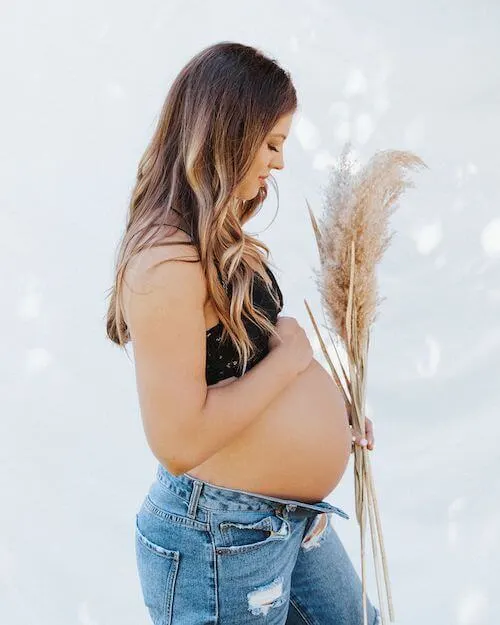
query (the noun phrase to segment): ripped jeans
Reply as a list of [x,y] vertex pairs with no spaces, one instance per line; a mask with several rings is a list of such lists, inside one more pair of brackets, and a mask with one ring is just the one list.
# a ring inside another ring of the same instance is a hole
[[[363,625],[361,581],[330,520],[331,512],[349,520],[345,511],[324,501],[311,504],[217,486],[185,474],[174,476],[158,463],[156,477],[136,515],[135,526],[135,544],[138,572],[143,599],[154,625],[328,625]],[[380,625],[380,613],[367,596],[368,625]]]

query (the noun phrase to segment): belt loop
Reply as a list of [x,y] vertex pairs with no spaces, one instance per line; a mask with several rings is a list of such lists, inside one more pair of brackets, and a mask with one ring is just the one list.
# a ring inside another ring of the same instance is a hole
[[288,518],[288,505],[286,504],[280,503],[276,508],[276,515],[281,518]]
[[187,513],[187,517],[195,519],[196,517],[197,510],[199,498],[203,487],[203,483],[199,480],[195,479],[193,485],[189,500],[189,503]]

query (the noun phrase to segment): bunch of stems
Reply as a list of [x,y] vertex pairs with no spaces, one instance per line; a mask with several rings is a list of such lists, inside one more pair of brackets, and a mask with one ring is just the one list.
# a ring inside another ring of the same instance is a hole
[[[419,157],[409,152],[389,150],[376,153],[364,168],[357,167],[354,162],[349,160],[350,146],[349,142],[344,148],[336,165],[332,167],[326,190],[321,219],[317,221],[306,199],[308,209],[319,253],[321,268],[315,272],[323,310],[330,323],[325,326],[337,356],[338,366],[334,365],[313,314],[306,300],[304,302],[334,380],[342,393],[355,437],[365,434],[365,409],[368,353],[370,340],[370,329],[376,317],[377,306],[382,300],[377,297],[375,269],[394,234],[387,234],[389,218],[395,209],[395,202],[406,188],[415,185],[404,177],[404,170],[413,167],[427,167]],[[395,622],[394,610],[379,508],[368,449],[354,444],[354,477],[356,518],[360,528],[363,623],[367,625],[365,534],[368,515],[382,625],[387,622],[383,599],[384,585],[390,621]],[[344,349],[348,365],[344,367],[332,333],[339,339]]]

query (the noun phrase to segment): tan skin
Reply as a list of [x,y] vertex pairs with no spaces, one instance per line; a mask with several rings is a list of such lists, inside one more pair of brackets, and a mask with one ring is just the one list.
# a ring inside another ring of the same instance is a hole
[[[258,176],[267,175],[272,169],[276,169],[280,170],[284,168],[283,147],[290,130],[293,119],[293,113],[282,117],[266,138],[255,158],[251,168],[248,174],[238,189],[236,196],[245,199],[250,199],[254,197],[258,189],[255,181]],[[359,435],[353,437],[353,441],[358,445],[365,446],[372,451],[374,446],[373,423],[367,416],[365,419],[365,436]]]
[[[274,169],[280,170],[284,168],[283,147],[290,130],[293,119],[293,113],[282,117],[266,138],[256,156],[250,170],[245,178],[238,188],[236,196],[244,200],[252,199],[257,194],[259,187],[262,183],[258,178],[260,176],[266,176]],[[353,442],[361,446],[365,446],[370,450],[374,450],[374,442],[373,423],[367,416],[365,419],[365,436],[359,435],[353,437]],[[218,318],[207,310],[207,315],[214,320],[213,324],[209,324],[210,327],[218,322]],[[237,379],[233,377],[222,381],[218,384],[225,384]]]
[[[352,434],[343,397],[331,376],[312,356],[312,350],[307,337],[294,318],[279,315],[276,328],[280,336],[300,347],[289,352],[304,362],[304,366],[282,392],[233,439],[203,462],[187,470],[187,474],[215,485],[284,498],[313,502],[321,500],[335,488],[345,471],[352,448]],[[261,184],[265,184],[258,176],[265,176],[274,169],[284,169],[283,146],[290,129],[292,114],[280,118],[263,142],[247,175],[236,191],[236,196],[245,199],[254,198]],[[204,325],[207,330],[219,322],[216,311],[207,297],[203,306]],[[366,419],[365,441],[368,449],[374,448],[373,427],[371,419]],[[188,234],[174,228],[174,234],[169,233],[168,241],[189,242]],[[151,262],[168,256],[168,248],[157,247],[152,252]],[[230,384],[235,381],[234,377],[223,380],[214,386]],[[357,436],[355,442],[363,445],[362,436]],[[276,338],[270,337],[270,349]],[[143,399],[149,405],[149,398],[144,394]]]
[[[307,501],[316,501],[322,499],[335,488],[343,475],[349,454],[353,451],[352,443],[365,446],[370,450],[374,448],[373,423],[368,417],[365,421],[365,435],[352,436],[344,403],[339,391],[331,377],[316,360],[312,359],[311,363],[259,418],[234,441],[203,463],[187,472],[191,476],[219,485],[281,497]],[[265,184],[259,177],[266,176],[274,169],[281,170],[284,166],[283,147],[290,130],[293,114],[281,118],[263,142],[246,177],[237,189],[236,196],[242,199],[252,199],[257,193],[260,185]],[[206,328],[210,328],[218,322],[218,317],[208,301],[205,307]],[[308,405],[312,396],[317,409],[312,413]],[[237,378],[232,377],[221,381],[219,385],[229,384]],[[303,455],[303,462],[294,463],[295,454]],[[285,468],[278,477],[276,469],[277,463]],[[255,463],[263,467],[261,471],[257,470]],[[305,425],[306,419],[310,427]]]

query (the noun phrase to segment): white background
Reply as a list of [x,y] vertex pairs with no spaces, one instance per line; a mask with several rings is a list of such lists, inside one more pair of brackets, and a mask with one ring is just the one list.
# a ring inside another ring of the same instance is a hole
[[[376,446],[372,456],[397,620],[402,625],[482,625],[496,622],[500,605],[498,593],[500,536],[498,418],[500,367],[500,208],[499,204],[500,6],[494,1],[346,2],[202,2],[144,1],[31,2],[10,0],[1,9],[1,199],[2,331],[0,451],[1,464],[0,567],[0,622],[10,625],[135,625],[149,622],[140,594],[133,545],[134,515],[154,476],[156,461],[146,444],[139,413],[132,362],[105,337],[106,290],[111,286],[114,257],[137,167],[172,79],[188,59],[205,46],[225,39],[256,45],[291,71],[301,107],[285,147],[285,169],[277,174],[280,211],[268,230],[277,206],[272,187],[261,214],[245,227],[269,244],[285,298],[284,314],[296,316],[315,340],[303,301],[306,297],[319,316],[319,299],[311,270],[319,264],[304,198],[319,215],[321,191],[329,165],[349,138],[362,164],[379,149],[412,149],[430,168],[411,175],[416,186],[404,195],[390,225],[397,233],[379,268],[380,295],[386,297],[372,332],[368,380],[368,411],[375,423]],[[359,571],[360,564],[351,461],[341,484],[327,499],[351,514],[350,522],[335,516],[334,524]],[[378,602],[371,561],[369,593]]]

